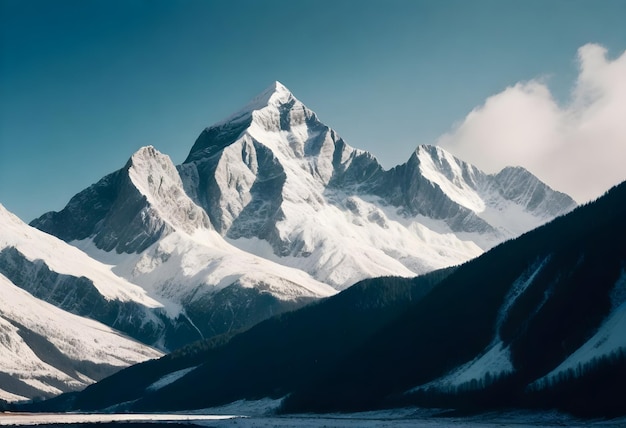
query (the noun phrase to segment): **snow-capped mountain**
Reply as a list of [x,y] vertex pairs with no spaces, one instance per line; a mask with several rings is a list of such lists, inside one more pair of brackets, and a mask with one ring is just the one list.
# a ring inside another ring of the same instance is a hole
[[[74,197],[63,211],[44,215],[32,224],[70,242],[96,259],[111,266],[114,273],[137,285],[165,308],[170,319],[187,320],[192,333],[177,339],[169,336],[156,345],[171,349],[191,341],[248,327],[270,316],[302,305],[315,299],[337,293],[333,288],[315,280],[302,271],[284,266],[245,252],[229,244],[213,228],[205,211],[194,203],[185,193],[180,176],[169,158],[151,147],[144,147],[134,154],[123,168],[109,175]],[[71,225],[79,223],[82,227],[74,229]]]
[[590,417],[624,416],[626,395],[626,246],[626,183],[620,184],[603,197],[518,238],[510,240],[461,266],[444,269],[414,278],[383,277],[365,280],[323,301],[261,323],[227,341],[201,341],[158,361],[136,365],[112,376],[78,394],[50,405],[67,405],[74,410],[91,411],[113,407],[118,411],[152,412],[206,408],[253,397],[282,398],[281,412],[341,412],[411,405],[472,411],[536,407],[566,410]]
[[75,246],[111,268],[114,274],[137,286],[161,306],[162,336],[142,341],[170,350],[190,341],[246,328],[269,316],[335,293],[363,278],[385,275],[411,277],[437,268],[462,263],[503,240],[519,234],[571,209],[575,204],[568,196],[555,192],[522,168],[510,168],[491,176],[435,147],[420,146],[407,163],[386,172],[371,154],[351,147],[277,81],[240,111],[201,133],[184,163],[176,168],[168,157],[147,146],[133,154],[126,165],[74,196],[63,210],[45,214],[30,224]]
[[393,205],[401,208],[410,216],[422,216],[442,221],[454,232],[462,236],[467,236],[484,249],[488,249],[502,240],[517,236],[575,208],[576,204],[569,196],[551,189],[524,168],[518,167],[507,167],[496,174],[488,175],[477,168],[456,158],[444,150],[434,146],[419,146],[407,163],[393,169],[374,187],[374,191]]
[[371,154],[349,146],[281,84],[276,82],[237,113],[225,120],[204,130],[198,138],[185,161],[179,168],[187,193],[207,212],[216,230],[239,248],[306,271],[319,280],[342,289],[365,277],[388,275],[411,276],[465,261],[506,239],[514,237],[572,209],[576,204],[571,198],[548,187],[522,168],[507,168],[495,175],[488,175],[437,147],[420,146],[406,164],[386,172]]
[[58,239],[28,226],[0,205],[0,329],[0,399],[11,401],[36,397],[49,397],[63,392],[80,389],[126,366],[160,356],[161,352],[133,340],[98,322],[75,315],[37,298],[32,294],[40,294],[42,298],[58,302],[59,306],[78,311],[88,308],[94,313],[108,304],[109,309],[116,309],[120,319],[116,324],[141,335],[141,328],[131,325],[130,320],[123,320],[125,311],[129,314],[142,315],[146,330],[162,328],[162,324],[156,313],[162,305],[147,295],[141,288],[113,275],[107,267],[89,258],[86,254]]

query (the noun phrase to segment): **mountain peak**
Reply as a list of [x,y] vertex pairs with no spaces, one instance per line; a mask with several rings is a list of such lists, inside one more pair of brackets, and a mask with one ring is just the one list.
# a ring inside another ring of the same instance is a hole
[[414,155],[420,162],[422,169],[428,165],[443,173],[450,178],[457,173],[461,174],[463,169],[474,168],[468,164],[457,158],[449,152],[439,146],[431,145],[419,145],[416,149]]
[[232,123],[236,123],[249,120],[252,114],[252,112],[260,110],[269,106],[279,107],[297,100],[288,88],[278,81],[275,81],[269,86],[250,101],[241,109],[227,118],[211,126],[211,128],[220,127],[226,124]]
[[259,129],[271,132],[288,130],[292,126],[317,121],[316,115],[292,94],[288,88],[277,80],[256,96],[241,109],[227,118],[204,129],[194,144],[184,164],[200,159],[211,157],[235,141],[253,125],[258,125]]
[[278,81],[276,81],[266,88],[266,89],[251,100],[242,111],[249,112],[263,109],[268,106],[279,107],[283,105],[291,103],[296,99],[288,88]]
[[135,152],[131,156],[128,162],[128,167],[134,166],[136,167],[144,163],[154,159],[158,159],[163,158],[168,156],[164,155],[152,146],[150,145],[148,146],[144,146],[140,148]]
[[275,81],[263,92],[266,93],[271,94],[270,97],[275,96],[279,96],[277,97],[284,96],[293,96],[293,95],[289,89],[280,82],[279,81]]
[[441,157],[445,153],[449,153],[438,146],[427,144],[421,144],[416,147],[415,153],[418,157],[421,154],[426,154],[432,157]]
[[173,229],[182,230],[190,234],[199,229],[211,229],[212,227],[206,213],[191,200],[185,193],[181,179],[169,156],[161,153],[152,146],[146,146],[141,148],[131,156],[128,172],[129,177],[135,187],[147,200],[151,206],[150,210],[152,215],[169,224]]
[[149,146],[143,146],[138,149],[131,157],[140,156],[156,156],[159,152],[151,145],[147,145]]

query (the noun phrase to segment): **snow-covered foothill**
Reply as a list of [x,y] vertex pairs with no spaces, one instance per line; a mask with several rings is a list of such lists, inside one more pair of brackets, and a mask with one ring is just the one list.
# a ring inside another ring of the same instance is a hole
[[100,323],[64,311],[35,297],[11,283],[5,276],[0,275],[0,366],[0,373],[9,376],[13,379],[10,386],[0,382],[0,398],[10,401],[33,398],[35,396],[52,396],[66,391],[81,389],[97,380],[92,377],[100,371],[100,376],[136,363],[162,356],[161,352],[139,343]]

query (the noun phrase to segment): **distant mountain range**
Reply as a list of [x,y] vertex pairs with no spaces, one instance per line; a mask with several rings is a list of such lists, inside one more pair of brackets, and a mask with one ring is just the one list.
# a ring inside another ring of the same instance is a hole
[[30,240],[0,241],[0,274],[35,297],[69,312],[101,322],[161,351],[173,351],[197,340],[232,336],[270,317],[332,295],[365,278],[390,275],[411,278],[443,267],[461,264],[497,244],[517,236],[575,208],[575,202],[565,194],[554,191],[523,168],[511,167],[491,176],[434,146],[419,146],[407,163],[385,171],[371,154],[351,147],[277,81],[233,116],[202,131],[184,163],[175,167],[169,158],[152,147],[141,148],[119,169],[74,196],[62,211],[46,213],[30,223],[34,228],[21,224],[19,234],[37,236]]
[[415,405],[471,411],[518,407],[556,408],[584,416],[613,416],[626,414],[626,263],[626,183],[622,183],[601,198],[520,237],[503,244],[459,267],[445,269],[412,279],[384,278],[365,280],[339,294],[299,310],[267,320],[234,337],[221,337],[191,345],[160,359],[133,366],[77,393],[67,394],[33,408],[40,410],[69,410],[164,411],[205,408],[243,399],[284,398],[282,412],[316,412],[368,410],[382,407]]

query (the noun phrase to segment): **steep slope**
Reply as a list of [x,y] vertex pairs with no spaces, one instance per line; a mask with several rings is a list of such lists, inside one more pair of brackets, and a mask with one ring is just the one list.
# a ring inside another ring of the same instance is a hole
[[[119,408],[141,411],[201,408],[241,399],[288,396],[283,403],[285,412],[366,410],[383,406],[413,405],[480,410],[497,407],[536,406],[588,413],[584,416],[607,416],[624,414],[626,367],[624,328],[626,250],[621,243],[626,242],[626,182],[597,200],[520,237],[500,245],[481,256],[453,270],[432,273],[415,279],[372,279],[315,305],[266,321],[235,337],[198,344],[155,362],[135,366],[73,396],[66,396],[46,408],[91,410],[128,402]],[[119,396],[120,384],[131,379],[127,395]]]
[[[365,280],[337,295],[260,323],[249,330],[233,337],[223,336],[190,345],[160,359],[131,367],[77,394],[66,395],[34,408],[40,410],[95,410],[115,406],[116,410],[185,409],[225,403],[242,398],[252,398],[268,396],[281,397],[298,386],[306,384],[333,365],[340,358],[361,344],[372,334],[391,320],[396,318],[413,303],[417,301],[453,270],[449,269],[428,274],[418,278],[380,278]],[[180,393],[181,401],[175,398]],[[192,398],[189,391],[195,391]]]
[[72,313],[97,320],[148,344],[163,345],[163,340],[171,336],[184,335],[185,329],[180,322],[170,317],[162,303],[149,296],[144,289],[113,274],[110,267],[94,260],[78,249],[54,237],[27,225],[0,204],[0,273],[16,285],[35,296]]
[[67,241],[80,240],[90,238],[98,248],[119,253],[138,253],[145,250],[160,238],[180,229],[185,232],[190,233],[201,228],[210,229],[211,225],[204,211],[190,201],[180,186],[180,179],[169,159],[161,155],[151,147],[144,147],[133,155],[122,169],[106,176],[96,183],[73,197],[65,208],[59,212],[49,212],[32,222],[33,226]]
[[395,206],[402,207],[409,216],[421,216],[442,221],[454,232],[461,236],[469,237],[484,249],[488,249],[505,239],[518,236],[522,233],[537,227],[557,216],[567,212],[575,207],[574,201],[566,195],[551,189],[522,167],[507,167],[497,174],[489,175],[471,165],[456,158],[441,148],[433,146],[419,146],[407,163],[390,170],[373,191]]
[[[482,408],[523,405],[561,408],[575,412],[583,412],[572,403],[585,401],[585,409],[596,415],[623,414],[624,391],[623,383],[626,379],[626,361],[624,357],[623,282],[626,253],[621,243],[625,242],[626,182],[595,202],[513,240],[503,244],[459,268],[405,314],[372,338],[369,343],[341,362],[314,385],[291,395],[285,404],[289,410],[319,410],[367,408],[395,403],[413,403],[445,407]],[[560,386],[566,382],[575,383],[577,401],[569,400],[574,392],[566,394]],[[602,369],[612,371],[613,376],[593,378],[598,363],[606,364]],[[558,374],[572,367],[563,377]]]
[[71,314],[38,299],[11,283],[5,276],[0,274],[0,370],[0,400],[12,401],[49,397],[68,391],[78,390],[127,366],[153,358],[161,357],[162,353],[128,338],[100,323]]
[[[300,306],[314,299],[335,294],[334,289],[311,278],[301,271],[282,266],[244,252],[227,243],[213,228],[206,213],[186,195],[179,175],[171,160],[151,147],[144,147],[132,156],[124,168],[111,174],[74,197],[65,209],[58,213],[48,213],[32,223],[43,230],[58,235],[88,253],[91,257],[113,266],[114,273],[140,286],[142,290],[165,307],[171,319],[187,320],[190,332],[176,341],[172,336],[161,345],[172,349],[194,340],[248,327],[274,314]],[[77,230],[71,226],[77,223],[91,225]],[[103,203],[103,195],[108,195]]]
[[388,275],[411,276],[466,261],[503,240],[514,237],[572,209],[576,203],[565,195],[554,191],[521,168],[509,168],[496,175],[489,176],[438,148],[426,146],[419,147],[408,162],[386,172],[371,154],[351,147],[281,84],[276,82],[244,108],[229,118],[204,130],[197,139],[186,160],[179,168],[187,192],[208,214],[217,231],[238,247],[286,265],[303,269],[319,280],[341,289],[365,277]]

